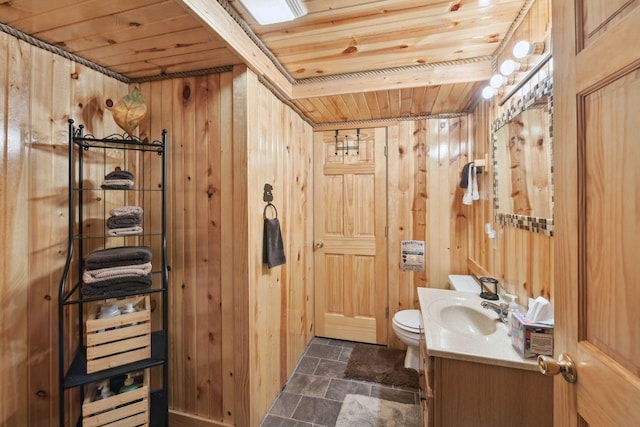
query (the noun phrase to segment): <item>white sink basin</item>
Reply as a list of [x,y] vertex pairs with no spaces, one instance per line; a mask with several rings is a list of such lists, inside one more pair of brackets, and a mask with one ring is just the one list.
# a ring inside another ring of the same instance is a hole
[[443,327],[452,331],[465,334],[478,335],[490,335],[496,331],[496,324],[497,320],[491,318],[484,313],[476,309],[463,305],[452,305],[442,307],[436,315]]
[[432,320],[451,332],[469,335],[485,336],[492,334],[496,331],[498,320],[496,314],[491,311],[484,309],[480,306],[480,301],[474,296],[468,295],[465,293],[458,293],[435,299],[428,304],[428,311]]
[[529,370],[537,371],[537,362],[532,359],[523,360],[513,348],[508,332],[507,326],[501,322],[495,312],[481,307],[482,300],[477,293],[459,292],[449,290],[437,289],[418,288],[427,351],[427,355]]

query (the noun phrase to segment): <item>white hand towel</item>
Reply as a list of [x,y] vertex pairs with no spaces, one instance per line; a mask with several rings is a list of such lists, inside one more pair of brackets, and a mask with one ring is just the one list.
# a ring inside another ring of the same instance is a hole
[[471,168],[472,170],[472,200],[479,200],[480,198],[478,189],[478,185],[476,172],[476,168],[475,166]]

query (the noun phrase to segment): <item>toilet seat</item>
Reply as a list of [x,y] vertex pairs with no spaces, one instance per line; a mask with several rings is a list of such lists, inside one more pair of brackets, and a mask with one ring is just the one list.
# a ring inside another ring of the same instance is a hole
[[399,327],[407,331],[418,334],[421,332],[420,327],[420,317],[421,313],[420,310],[414,309],[408,310],[402,310],[396,313],[393,318],[393,322]]

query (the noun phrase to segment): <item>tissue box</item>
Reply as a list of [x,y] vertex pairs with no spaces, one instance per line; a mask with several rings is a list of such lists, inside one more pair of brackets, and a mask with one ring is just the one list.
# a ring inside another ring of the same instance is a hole
[[511,329],[512,344],[521,357],[526,358],[536,357],[539,355],[553,355],[554,330],[553,326],[531,322],[525,318],[524,314],[520,313],[513,313],[513,317]]

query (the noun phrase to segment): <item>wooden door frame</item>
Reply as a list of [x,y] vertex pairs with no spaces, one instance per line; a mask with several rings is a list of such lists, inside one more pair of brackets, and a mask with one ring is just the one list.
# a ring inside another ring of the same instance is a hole
[[[568,31],[567,28],[575,28],[575,1],[563,1],[553,0],[552,5],[552,21],[554,72],[554,115],[553,119],[554,139],[554,252],[557,259],[554,263],[555,335],[554,352],[556,358],[562,352],[575,355],[577,350],[578,294],[576,286],[565,286],[577,282],[578,278],[577,268],[570,268],[578,265],[578,242],[576,238],[578,232],[577,223],[577,179],[578,175],[577,140],[576,130],[577,114],[574,97],[575,91],[574,31]],[[557,375],[554,379],[554,427],[577,426],[577,395],[573,386]]]

